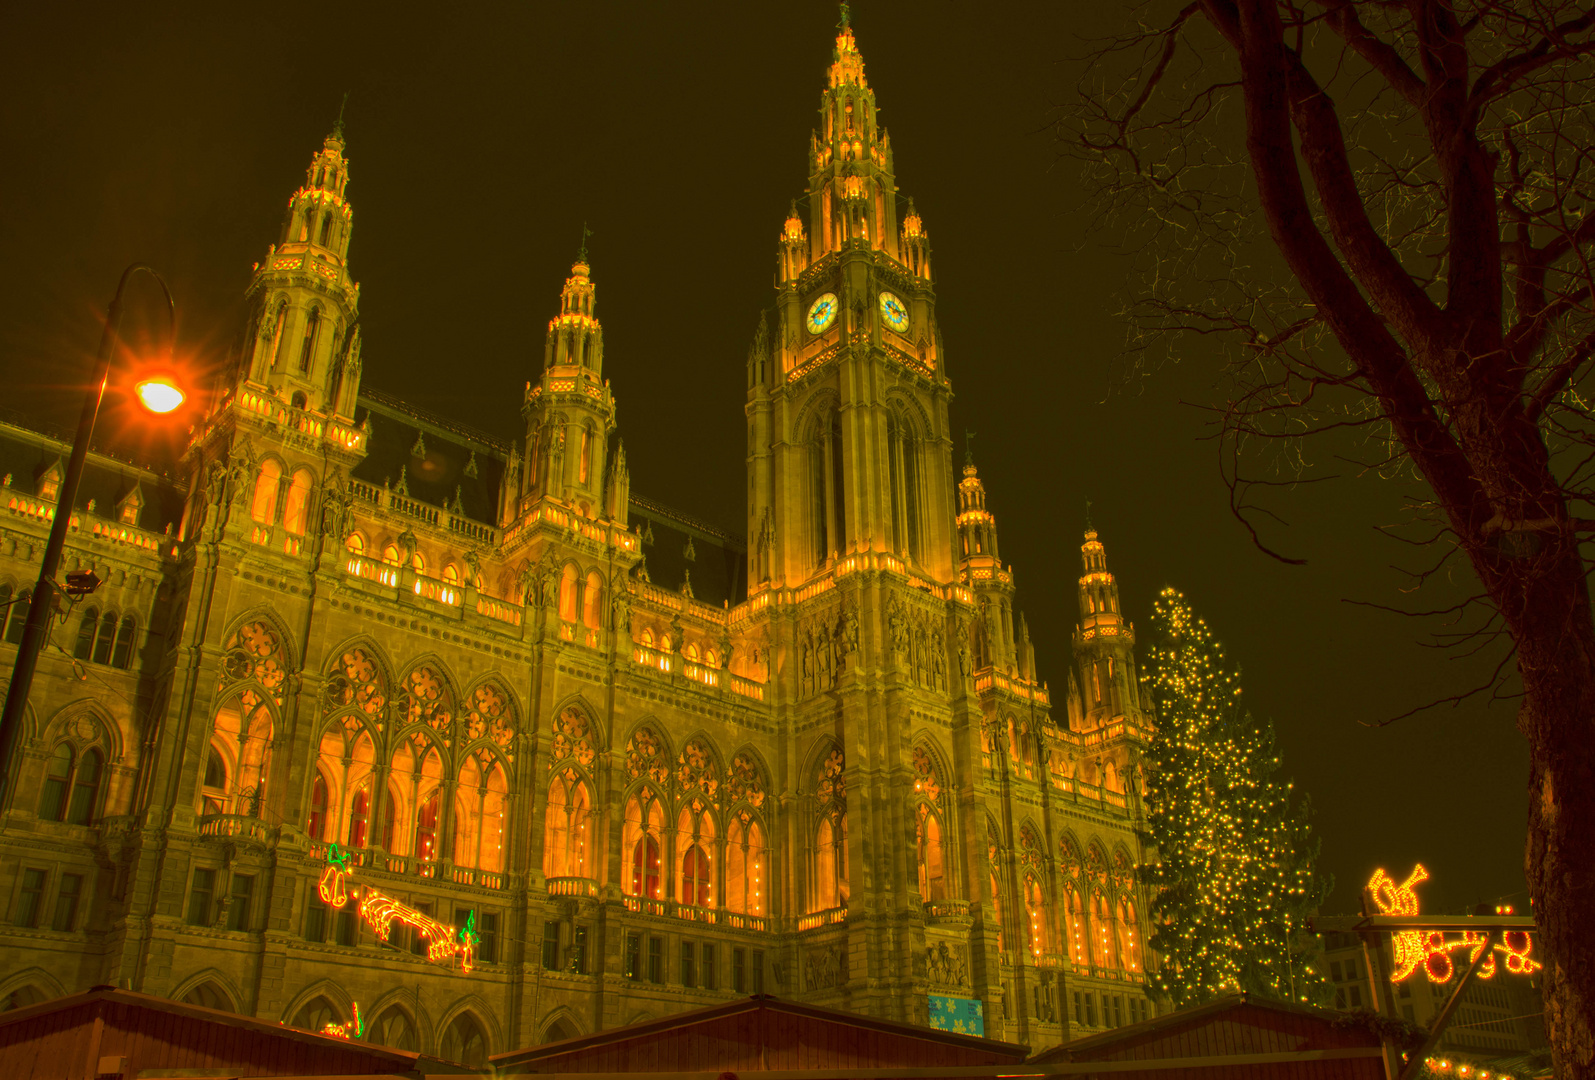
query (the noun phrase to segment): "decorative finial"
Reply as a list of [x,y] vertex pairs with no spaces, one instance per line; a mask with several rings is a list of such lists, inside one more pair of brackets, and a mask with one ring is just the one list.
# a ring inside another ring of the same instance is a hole
[[1088,496],[1085,501],[1085,508],[1086,528],[1088,532],[1094,532],[1094,527],[1091,515],[1091,500]]
[[583,263],[587,263],[588,259],[587,240],[592,234],[585,221],[582,228],[582,238],[577,260]]
[[839,29],[846,30],[850,27],[850,4],[843,2],[839,4],[840,12],[840,18]]
[[339,113],[333,129],[333,135],[341,141],[344,135],[344,123],[343,119],[349,94],[347,90],[343,95]]
[[965,460],[966,466],[973,466],[972,441],[977,434],[973,431],[966,428],[965,437],[966,442],[965,451]]

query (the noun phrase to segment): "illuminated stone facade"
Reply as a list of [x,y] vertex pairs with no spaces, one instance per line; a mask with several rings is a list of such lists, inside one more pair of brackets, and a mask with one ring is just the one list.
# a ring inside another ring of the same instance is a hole
[[[249,290],[252,314],[241,347],[174,480],[94,458],[67,564],[94,567],[109,584],[65,614],[42,662],[0,844],[0,998],[11,1004],[107,982],[305,1025],[343,1019],[358,1000],[377,1040],[466,1059],[760,991],[924,1023],[932,994],[982,1000],[987,1034],[1036,1046],[1144,1016],[1138,862],[1140,710],[1131,629],[1095,533],[1087,533],[1071,678],[1056,713],[1036,664],[975,467],[955,467],[926,227],[912,205],[898,207],[892,156],[851,30],[841,30],[810,151],[806,209],[781,227],[775,317],[759,328],[747,361],[748,511],[746,544],[630,494],[589,263],[574,264],[524,400],[525,433],[510,443],[364,390],[342,131],[325,140]],[[331,841],[352,850],[352,879],[452,925],[474,910],[483,942],[472,974],[435,962],[401,925],[384,944],[348,907],[328,910],[316,891]],[[53,508],[59,444],[13,427],[0,440],[10,462],[0,528],[0,583],[27,588]],[[13,606],[0,636],[15,642],[23,608]]]

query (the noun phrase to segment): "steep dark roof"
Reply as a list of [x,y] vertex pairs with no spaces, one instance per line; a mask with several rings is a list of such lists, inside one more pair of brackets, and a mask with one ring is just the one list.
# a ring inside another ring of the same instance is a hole
[[605,1071],[646,1073],[700,1070],[747,1072],[786,1069],[1005,1065],[1021,1061],[1029,1050],[1024,1046],[901,1023],[762,995],[494,1056],[489,1061],[501,1072],[543,1073]]
[[[630,497],[630,528],[643,536],[642,550],[651,582],[663,589],[679,591],[689,574],[693,596],[701,602],[713,606],[734,606],[746,600],[746,546],[713,526],[633,493]],[[693,558],[687,558],[689,540]]]
[[[87,458],[74,509],[84,510],[92,499],[98,516],[115,521],[119,502],[137,485],[144,503],[137,524],[144,529],[160,534],[169,525],[175,534],[183,512],[185,488],[164,475],[93,450]],[[53,464],[64,474],[71,443],[57,434],[35,430],[36,424],[0,421],[0,478],[10,476],[10,489],[29,496],[38,496],[41,479]]]
[[380,488],[385,483],[397,488],[402,474],[410,497],[431,505],[453,509],[457,492],[463,513],[471,519],[495,526],[498,522],[499,495],[511,446],[488,434],[444,418],[374,390],[362,390],[357,407],[356,421],[369,421],[371,433],[367,443],[367,456],[353,471],[354,477]]

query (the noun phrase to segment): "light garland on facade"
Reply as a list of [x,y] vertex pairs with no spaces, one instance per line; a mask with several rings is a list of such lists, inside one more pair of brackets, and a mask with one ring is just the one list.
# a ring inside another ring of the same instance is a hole
[[351,1021],[342,1024],[330,1022],[326,1023],[321,1030],[323,1034],[348,1040],[362,1038],[364,1031],[364,1022],[358,1002],[354,1002],[351,1008]]
[[[1408,930],[1392,932],[1391,936],[1394,961],[1390,982],[1403,982],[1421,966],[1432,984],[1448,983],[1455,973],[1455,966],[1450,953],[1465,948],[1470,965],[1490,945],[1489,934],[1481,931],[1463,931],[1452,937],[1441,931]],[[1399,886],[1382,868],[1376,871],[1366,887],[1382,915],[1389,916],[1418,916],[1419,906],[1414,887],[1430,878],[1426,868],[1418,864]],[[1496,972],[1496,952],[1504,953],[1506,969],[1513,974],[1529,975],[1542,969],[1542,965],[1530,957],[1532,941],[1528,931],[1510,930],[1505,932],[1476,975],[1482,979],[1491,979]]]
[[382,942],[387,943],[395,920],[410,927],[428,942],[428,960],[452,964],[458,957],[461,970],[466,973],[473,971],[476,948],[481,936],[475,930],[475,910],[469,912],[465,926],[456,931],[451,927],[369,886],[349,888],[348,879],[353,874],[349,864],[349,854],[334,843],[328,848],[326,865],[318,882],[318,894],[323,902],[335,909],[342,909],[352,899],[358,899],[358,913]]

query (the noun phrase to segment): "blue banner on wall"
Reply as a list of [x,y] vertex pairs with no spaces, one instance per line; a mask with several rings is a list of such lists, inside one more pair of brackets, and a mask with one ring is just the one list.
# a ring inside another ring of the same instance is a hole
[[928,995],[930,1028],[984,1037],[983,1002],[977,999],[934,995]]

